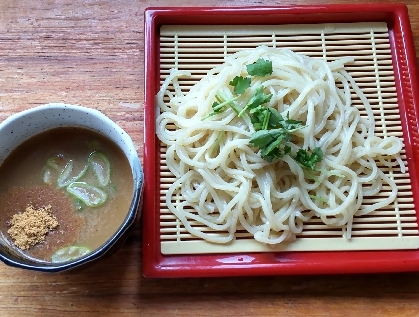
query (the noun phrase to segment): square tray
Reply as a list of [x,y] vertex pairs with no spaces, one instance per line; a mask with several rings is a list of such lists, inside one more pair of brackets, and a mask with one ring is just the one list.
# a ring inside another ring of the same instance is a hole
[[[229,24],[231,27],[256,25],[266,27],[288,26],[333,23],[345,23],[374,22],[387,25],[391,56],[393,67],[400,119],[403,131],[407,164],[409,168],[412,196],[417,200],[418,190],[417,167],[412,158],[419,154],[417,114],[418,90],[417,83],[416,60],[407,11],[405,5],[336,5],[289,7],[242,7],[220,8],[148,8],[145,13],[146,42],[145,47],[145,81],[146,85],[144,167],[145,171],[143,268],[145,277],[172,277],[295,274],[344,273],[369,272],[408,271],[419,269],[419,250],[363,251],[316,251],[298,250],[275,252],[223,252],[208,254],[183,254],[180,246],[178,254],[163,254],[161,249],[160,218],[160,144],[155,135],[155,127],[156,111],[154,97],[160,87],[160,30],[172,26],[180,27],[189,25],[212,26],[218,30]],[[417,213],[417,207],[412,211]]]

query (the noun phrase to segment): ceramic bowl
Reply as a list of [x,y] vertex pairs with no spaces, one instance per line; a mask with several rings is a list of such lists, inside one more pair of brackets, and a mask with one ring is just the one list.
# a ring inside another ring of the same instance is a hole
[[143,185],[143,170],[133,142],[128,134],[118,125],[102,113],[96,110],[80,106],[57,103],[51,103],[17,113],[8,118],[0,124],[0,165],[13,150],[24,141],[40,132],[59,127],[84,127],[100,133],[118,145],[127,158],[131,168],[133,179],[132,201],[126,217],[122,224],[106,243],[97,249],[82,257],[72,261],[57,263],[41,262],[23,256],[13,248],[4,238],[0,238],[0,260],[9,265],[16,267],[48,272],[56,272],[70,269],[84,265],[102,257],[115,246],[119,246],[121,241],[138,217],[141,211],[141,200]]

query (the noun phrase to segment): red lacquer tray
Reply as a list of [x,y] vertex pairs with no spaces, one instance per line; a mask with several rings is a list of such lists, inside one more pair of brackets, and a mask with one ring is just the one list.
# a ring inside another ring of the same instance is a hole
[[418,107],[419,95],[416,59],[407,9],[404,5],[395,4],[377,5],[330,5],[287,7],[167,8],[148,8],[145,12],[145,131],[144,162],[145,183],[143,217],[144,224],[143,235],[143,267],[145,277],[182,277],[311,274],[361,273],[379,272],[414,271],[419,270],[419,250],[365,251],[343,251],[287,252],[172,255],[161,254],[160,237],[159,162],[159,143],[155,134],[155,121],[156,117],[155,96],[160,86],[160,46],[159,37],[161,25],[271,25],[332,23],[381,22],[387,23],[397,93],[397,97],[403,130],[404,141],[414,201],[419,201],[418,164],[414,159],[419,156]]

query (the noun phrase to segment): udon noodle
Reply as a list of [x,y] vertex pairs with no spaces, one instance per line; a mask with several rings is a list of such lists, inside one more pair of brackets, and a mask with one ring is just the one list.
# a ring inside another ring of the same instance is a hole
[[[356,83],[344,68],[345,64],[353,62],[353,58],[346,57],[330,62],[297,54],[292,51],[261,46],[255,49],[240,51],[227,57],[223,64],[211,70],[185,94],[181,91],[178,77],[189,76],[189,72],[172,69],[156,97],[159,110],[156,132],[159,139],[167,145],[166,164],[177,179],[166,192],[166,204],[191,234],[211,242],[226,243],[235,239],[237,229],[249,231],[259,243],[276,244],[294,237],[303,231],[303,224],[315,215],[327,225],[342,228],[344,237],[350,239],[353,217],[367,214],[392,203],[397,197],[397,186],[384,170],[391,168],[405,168],[399,154],[403,145],[398,136],[375,136],[374,115],[368,100]],[[292,145],[307,149],[320,148],[325,156],[316,166],[320,172],[314,180],[289,156],[270,162],[263,159],[257,149],[249,145],[249,139],[255,131],[248,115],[240,117],[229,106],[225,111],[203,120],[212,110],[216,92],[220,91],[231,99],[235,96],[229,83],[236,75],[246,76],[246,66],[255,62],[260,58],[272,61],[273,73],[267,77],[255,78],[246,92],[234,102],[243,108],[262,83],[266,92],[273,95],[265,107],[274,107],[283,115],[304,122],[305,127],[292,133]],[[363,204],[363,198],[373,196],[381,192],[384,186],[390,189],[371,203]],[[352,104],[351,91],[363,104],[357,107]]]

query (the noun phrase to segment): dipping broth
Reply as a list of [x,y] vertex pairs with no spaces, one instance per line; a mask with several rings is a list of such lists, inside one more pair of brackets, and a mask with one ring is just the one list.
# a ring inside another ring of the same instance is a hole
[[[17,147],[6,159],[0,167],[0,229],[4,237],[19,251],[32,258],[50,262],[53,255],[62,248],[74,246],[93,251],[105,243],[121,225],[128,213],[132,198],[133,186],[132,173],[129,163],[118,146],[98,133],[84,128],[63,127],[49,130],[32,137]],[[8,231],[11,227],[12,215],[23,214],[28,206],[38,209],[50,206],[51,215],[60,223],[55,230],[49,230],[43,242],[36,244],[25,250],[17,247]]]

